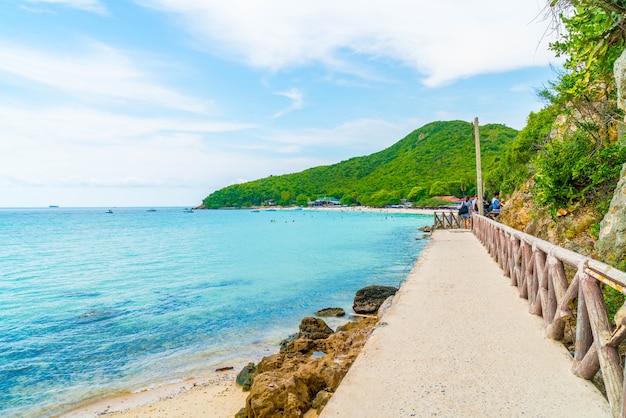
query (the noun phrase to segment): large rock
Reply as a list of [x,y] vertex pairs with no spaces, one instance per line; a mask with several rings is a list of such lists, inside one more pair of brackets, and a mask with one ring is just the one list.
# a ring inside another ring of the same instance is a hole
[[383,302],[389,297],[394,295],[399,290],[395,287],[387,286],[371,285],[357,291],[354,299],[353,310],[359,314],[372,314],[376,313]]
[[253,383],[254,378],[258,372],[257,367],[254,363],[250,363],[242,369],[236,378],[236,384],[242,387],[242,391],[249,391]]
[[345,316],[345,312],[344,309],[340,308],[325,308],[320,310],[315,313],[317,316],[326,317],[341,317]]
[[626,265],[626,164],[621,171],[620,179],[616,188],[608,211],[600,224],[600,230],[597,248],[601,258],[608,263],[623,269]]
[[[626,265],[626,172],[626,163],[622,169],[619,181],[609,208],[600,225],[600,231],[597,246],[601,258],[608,263],[623,269]],[[626,111],[626,50],[625,50],[614,63],[614,75],[618,93],[617,104],[620,109]],[[624,141],[624,138],[619,138],[620,141]]]
[[617,107],[625,111],[626,111],[626,49],[614,63],[614,75],[617,88]]
[[[286,351],[263,358],[257,367],[257,372],[248,397],[245,409],[238,413],[237,418],[302,417],[312,407],[320,410],[337,387],[356,358],[376,324],[376,319],[367,318],[362,321],[348,323],[326,338],[314,340],[303,338],[294,339],[288,344],[300,347],[299,350]],[[313,354],[322,351],[325,355],[318,357]],[[302,351],[307,346],[308,350]]]
[[314,340],[320,339],[324,339],[331,335],[334,331],[320,318],[306,317],[302,319],[300,324],[298,338],[302,338]]

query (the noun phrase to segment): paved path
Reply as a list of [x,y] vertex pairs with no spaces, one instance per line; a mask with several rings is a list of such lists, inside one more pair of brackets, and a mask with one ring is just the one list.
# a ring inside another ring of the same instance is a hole
[[542,319],[529,313],[527,301],[518,297],[517,288],[513,287],[474,235],[464,230],[439,230],[434,233],[432,242],[423,253],[356,361],[323,411],[320,418],[341,417],[379,418],[430,417],[611,417],[609,404],[593,385],[571,374],[571,356],[563,345],[546,338],[542,325]]

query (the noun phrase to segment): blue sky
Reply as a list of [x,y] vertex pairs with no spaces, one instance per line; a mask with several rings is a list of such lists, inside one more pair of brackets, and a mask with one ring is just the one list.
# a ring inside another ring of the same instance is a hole
[[0,4],[0,207],[91,206],[194,206],[214,190],[236,183],[332,163],[382,150],[431,121],[480,118],[480,123],[502,123],[521,130],[529,113],[541,108],[534,91],[556,77],[552,67],[560,65],[548,48],[550,23],[543,18],[545,1],[394,0],[376,1],[288,0],[3,0]]

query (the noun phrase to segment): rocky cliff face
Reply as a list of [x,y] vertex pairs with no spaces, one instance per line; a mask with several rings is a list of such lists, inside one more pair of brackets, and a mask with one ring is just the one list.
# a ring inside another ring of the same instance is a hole
[[[597,248],[603,259],[609,263],[623,269],[626,267],[626,163],[621,171],[620,179],[612,199],[610,207],[601,223]],[[616,61],[614,65],[614,71],[616,82],[618,89],[618,107],[626,112],[626,49]],[[626,138],[620,138],[621,141],[626,141]]]
[[626,267],[626,164],[621,172],[620,179],[611,202],[609,210],[604,217],[600,225],[600,230],[599,239],[597,245],[598,251],[606,262],[623,269]]
[[499,219],[502,223],[524,232],[573,251],[596,258],[598,258],[595,248],[595,238],[590,232],[593,225],[600,222],[601,216],[591,208],[573,207],[568,210],[560,210],[556,220],[552,218],[548,212],[536,207],[532,200],[531,188],[532,180],[506,200]]

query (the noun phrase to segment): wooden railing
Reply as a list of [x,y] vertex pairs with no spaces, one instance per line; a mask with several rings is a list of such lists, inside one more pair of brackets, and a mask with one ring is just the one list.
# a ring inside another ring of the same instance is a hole
[[562,340],[567,319],[576,322],[576,335],[572,370],[575,375],[590,381],[600,369],[614,417],[626,417],[624,370],[617,347],[626,337],[626,318],[614,326],[608,316],[599,281],[625,294],[626,274],[601,262],[552,244],[479,215],[473,214],[473,229],[475,234],[499,264],[506,276],[510,277],[512,285],[518,286],[520,297],[528,299],[530,312],[543,317],[547,336],[555,340]]
[[435,229],[458,229],[462,228],[462,220],[460,216],[456,212],[450,211],[443,211],[440,213],[434,211],[434,225]]

